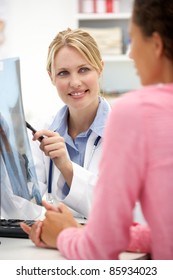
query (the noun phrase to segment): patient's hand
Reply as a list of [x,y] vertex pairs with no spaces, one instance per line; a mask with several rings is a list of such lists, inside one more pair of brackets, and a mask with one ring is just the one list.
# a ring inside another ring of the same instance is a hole
[[56,243],[57,237],[62,230],[69,227],[81,227],[81,225],[77,223],[69,209],[63,204],[60,204],[58,207],[58,212],[48,210],[45,215],[45,218],[42,223],[41,240],[48,246],[54,248],[56,248]]

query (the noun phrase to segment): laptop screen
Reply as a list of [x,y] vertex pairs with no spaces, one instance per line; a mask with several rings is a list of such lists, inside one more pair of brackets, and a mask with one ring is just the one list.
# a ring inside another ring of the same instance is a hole
[[25,121],[22,99],[20,73],[20,63],[19,58],[10,58],[8,59],[0,60],[0,193],[1,217],[8,219],[35,219],[41,214],[41,196],[40,191],[29,142]]

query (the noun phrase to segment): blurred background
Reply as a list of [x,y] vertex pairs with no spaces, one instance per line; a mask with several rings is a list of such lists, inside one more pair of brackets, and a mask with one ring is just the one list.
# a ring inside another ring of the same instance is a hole
[[[59,98],[55,88],[52,84],[46,71],[46,63],[48,46],[58,32],[63,30],[69,27],[74,28],[78,27],[87,28],[103,28],[103,34],[109,34],[109,37],[114,36],[111,30],[119,25],[126,34],[124,39],[126,46],[123,46],[123,52],[118,56],[111,54],[105,55],[105,71],[103,79],[103,90],[108,93],[108,96],[113,96],[117,92],[121,92],[139,87],[139,82],[132,65],[133,64],[126,59],[125,54],[129,42],[127,36],[128,21],[130,16],[130,8],[122,5],[132,2],[131,1],[119,0],[114,1],[114,6],[111,11],[106,9],[106,4],[109,0],[98,0],[97,10],[93,10],[93,5],[97,1],[93,0],[16,0],[0,0],[0,58],[15,57],[20,57],[22,96],[26,119],[38,128],[41,128],[42,124],[54,114],[63,104]],[[109,32],[106,32],[104,27],[109,28]],[[122,10],[117,7],[123,8]]]
[[58,97],[57,93],[48,76],[46,69],[46,62],[48,46],[58,32],[70,26],[75,28],[75,20],[74,16],[76,11],[75,0],[28,0],[0,0],[0,22],[3,22],[3,30],[0,32],[3,39],[0,44],[0,58],[13,57],[20,57],[22,93],[24,109],[27,120],[36,123],[43,122],[57,110],[62,104]]

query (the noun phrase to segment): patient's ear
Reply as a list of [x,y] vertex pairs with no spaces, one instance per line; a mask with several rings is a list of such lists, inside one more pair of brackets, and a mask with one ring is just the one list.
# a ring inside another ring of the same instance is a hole
[[163,53],[164,50],[163,41],[159,33],[158,32],[154,32],[152,36],[154,44],[155,49],[155,53],[157,57],[160,57]]

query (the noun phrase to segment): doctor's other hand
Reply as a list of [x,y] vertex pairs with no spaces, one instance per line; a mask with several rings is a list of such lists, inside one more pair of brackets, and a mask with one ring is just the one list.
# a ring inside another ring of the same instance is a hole
[[[37,247],[47,248],[48,246],[42,241],[40,236],[41,236],[42,225],[42,221],[37,221],[31,226],[30,226],[24,223],[25,222],[20,223],[20,227],[22,228],[24,232],[28,234],[28,236]],[[49,210],[57,212],[59,211],[58,208],[58,207],[53,206],[53,205],[46,202],[47,201],[42,201],[42,205],[47,209],[45,210]]]
[[29,235],[28,236],[37,247],[47,248],[48,246],[43,242],[42,241],[40,238],[42,225],[42,221],[36,221],[32,226],[28,226],[28,225],[22,222],[21,221],[20,225],[24,232],[25,232]]
[[45,218],[42,223],[41,240],[48,246],[53,248],[57,248],[56,245],[56,241],[58,236],[60,232],[66,228],[73,227],[82,227],[74,218],[71,212],[68,208],[68,207],[61,203],[58,207],[59,212],[48,210],[45,215]]

